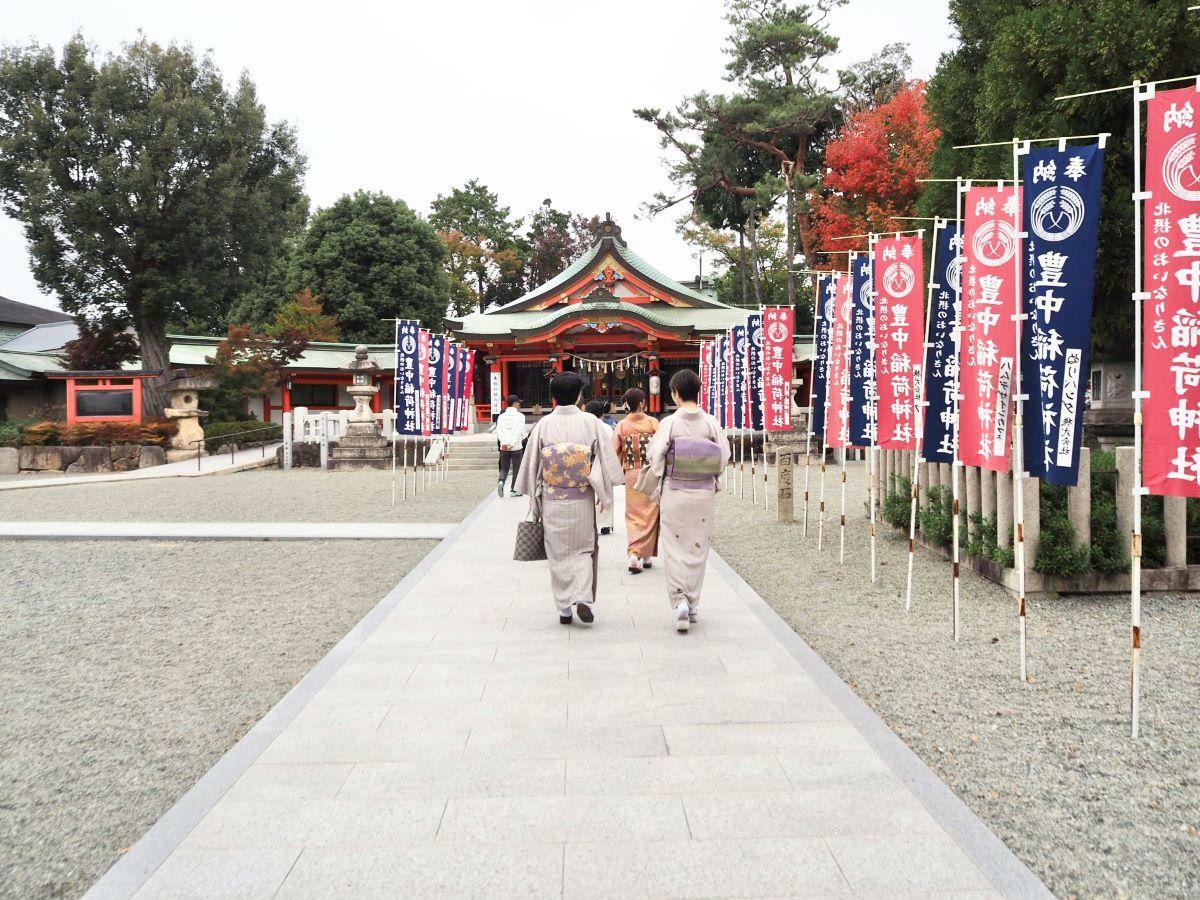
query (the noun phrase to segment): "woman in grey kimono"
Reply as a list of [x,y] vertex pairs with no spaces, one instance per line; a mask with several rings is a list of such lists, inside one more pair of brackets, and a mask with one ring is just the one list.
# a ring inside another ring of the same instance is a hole
[[602,422],[579,409],[584,381],[573,371],[557,375],[551,382],[551,394],[557,405],[551,413],[536,424],[528,439],[516,489],[530,497],[530,512],[543,523],[545,547],[549,563],[552,590],[562,625],[573,622],[573,606],[583,624],[594,622],[592,607],[596,597],[598,563],[597,508],[606,509],[613,504],[613,485],[623,482],[623,472]]
[[661,481],[659,552],[664,561],[667,590],[676,631],[686,632],[697,617],[711,540],[717,480],[729,458],[730,450],[727,438],[714,417],[699,408],[697,402],[700,385],[699,375],[685,368],[675,373],[670,382],[671,397],[679,409],[662,421],[647,450],[648,463]]

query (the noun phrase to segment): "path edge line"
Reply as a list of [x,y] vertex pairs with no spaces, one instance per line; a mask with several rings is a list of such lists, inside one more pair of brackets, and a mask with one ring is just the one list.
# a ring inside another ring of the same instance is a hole
[[481,514],[485,507],[496,498],[491,490],[454,529],[432,549],[279,700],[273,705],[245,735],[223,754],[203,776],[180,798],[83,894],[83,900],[125,900],[136,893],[270,744],[295,718],[309,702]]
[[928,766],[882,719],[867,703],[852,690],[820,656],[732,566],[715,549],[710,551],[710,562],[740,597],[874,750],[913,793],[922,805],[998,891],[1011,898],[1050,898],[1054,896],[1042,882],[1013,852]]

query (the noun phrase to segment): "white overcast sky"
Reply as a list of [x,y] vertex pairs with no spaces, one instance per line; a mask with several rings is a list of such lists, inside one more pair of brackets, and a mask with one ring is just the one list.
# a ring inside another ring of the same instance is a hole
[[[723,90],[725,24],[722,0],[557,0],[378,2],[258,2],[254,0],[193,2],[62,0],[7,4],[1,33],[6,43],[34,41],[59,48],[77,29],[102,50],[114,50],[141,31],[156,42],[185,42],[211,54],[227,79],[248,70],[271,119],[294,123],[309,163],[306,188],[315,209],[359,188],[400,197],[424,215],[435,195],[476,176],[520,216],[549,196],[558,207],[591,215],[612,212],[632,246],[659,268],[678,278],[695,275],[696,261],[674,232],[673,215],[634,221],[642,203],[668,186],[654,129],[631,116],[635,106],[669,107],[698,89]],[[917,77],[932,74],[939,54],[952,46],[946,0],[854,0],[834,13],[833,30],[842,40],[835,67],[865,59],[889,41],[908,42]],[[39,290],[30,272],[23,234],[18,223],[0,217],[0,296],[54,307],[56,301]]]

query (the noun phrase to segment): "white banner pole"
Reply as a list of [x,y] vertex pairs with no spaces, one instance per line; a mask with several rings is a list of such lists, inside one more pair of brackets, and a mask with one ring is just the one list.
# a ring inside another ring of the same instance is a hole
[[1143,303],[1151,298],[1143,283],[1142,203],[1151,196],[1143,190],[1141,104],[1155,95],[1155,84],[1144,88],[1136,80],[1132,86],[1134,138],[1133,142],[1134,189],[1132,195],[1134,218],[1134,286],[1132,294],[1134,314],[1134,446],[1132,504],[1130,624],[1131,628],[1130,690],[1131,736],[1137,739],[1140,729],[1140,653],[1142,642],[1140,627],[1142,550],[1143,400],[1146,395],[1143,389]]
[[[867,449],[868,460],[867,471],[868,489],[870,556],[870,570],[872,584],[877,581],[877,503],[875,476],[877,463],[878,427],[878,379],[879,365],[876,359],[874,387],[869,387],[868,406],[868,435],[870,443]],[[869,237],[868,264],[870,268],[872,307],[871,311],[873,320],[878,296],[874,282],[874,270],[875,246],[878,236],[873,234]],[[870,349],[873,356],[878,345],[877,333]],[[878,325],[872,321],[872,333]],[[874,406],[874,415],[870,414]]]
[[[1024,299],[1021,280],[1022,252],[1021,203],[1014,203],[1013,223],[1017,238],[1017,249],[1014,254],[1013,271],[1017,310],[1013,317],[1016,342],[1012,401],[1013,421],[1011,430],[1013,479],[1014,563],[1016,569],[1018,593],[1019,655],[1020,680],[1027,684],[1027,604],[1025,570],[1026,566],[1024,532],[1024,482],[1025,478],[1023,448],[1023,403],[1021,369],[1021,343]],[[1013,138],[1012,143],[1014,186],[1014,199],[1020,193],[1020,157],[1029,152],[1029,143]]]
[[807,538],[809,531],[809,513],[812,429],[814,410],[814,402],[815,372],[818,338],[820,328],[818,316],[820,285],[819,276],[814,276],[813,289],[813,326],[814,330],[813,341],[813,358],[810,364],[809,389],[809,401],[807,427],[805,457],[803,529],[803,536]]

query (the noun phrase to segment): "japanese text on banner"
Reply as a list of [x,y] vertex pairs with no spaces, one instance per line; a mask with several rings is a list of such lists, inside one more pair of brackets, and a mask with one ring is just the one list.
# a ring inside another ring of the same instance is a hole
[[819,275],[816,280],[816,316],[815,357],[813,362],[811,431],[814,436],[824,435],[826,418],[830,334],[836,308],[836,278],[832,275]]
[[850,441],[852,446],[870,446],[876,444],[877,424],[877,412],[875,378],[874,299],[870,258],[864,255],[860,258],[852,258],[853,304],[850,337],[851,344],[850,367],[850,415],[849,419]]
[[399,320],[396,325],[396,369],[394,406],[397,413],[397,432],[408,435],[421,434],[420,402],[421,388],[419,349],[419,323],[414,320]]
[[849,337],[852,315],[852,279],[845,275],[839,275],[835,280],[836,303],[829,344],[828,386],[829,396],[827,423],[827,446],[836,447],[849,447]]
[[768,307],[763,309],[763,352],[764,428],[768,432],[790,431],[792,426],[792,379],[794,328],[793,310],[789,307]]
[[730,328],[731,348],[731,409],[733,428],[738,429],[745,428],[746,363],[747,343],[746,326],[740,325]]
[[1151,494],[1200,497],[1200,158],[1198,154],[1200,90],[1192,87],[1158,93],[1148,102],[1145,187],[1152,197],[1144,203],[1145,290],[1150,296],[1143,303],[1144,389],[1150,394],[1144,405],[1144,484]]
[[932,263],[935,285],[929,317],[928,350],[923,398],[926,402],[923,421],[922,455],[927,461],[949,463],[954,460],[954,396],[958,389],[959,339],[955,332],[961,313],[962,233],[960,226],[956,224],[937,229]]
[[962,289],[960,374],[962,395],[971,399],[959,412],[958,457],[964,464],[1001,472],[1010,470],[1009,447],[1012,392],[1016,354],[1016,335],[1012,316],[1016,314],[1018,285],[1012,259],[1019,251],[1020,190],[1014,186],[973,187],[966,194],[964,264]]
[[877,415],[879,447],[892,450],[916,450],[916,405],[914,371],[919,370],[922,359],[922,298],[924,247],[921,237],[894,237],[877,241],[874,250],[875,319]]
[[1074,486],[1077,482],[1085,396],[1089,377],[1093,294],[1098,238],[1103,152],[1096,145],[1037,149],[1024,156],[1023,217],[1028,233],[1022,250],[1025,265],[1023,310],[1025,314],[1021,351],[1023,392],[1027,397],[1023,413],[1024,464],[1029,473],[1057,485]]
[[763,406],[762,402],[763,384],[763,338],[762,317],[760,313],[752,313],[747,316],[747,359],[746,364],[747,386],[746,405],[747,409],[746,426],[754,431],[761,431],[763,427]]

